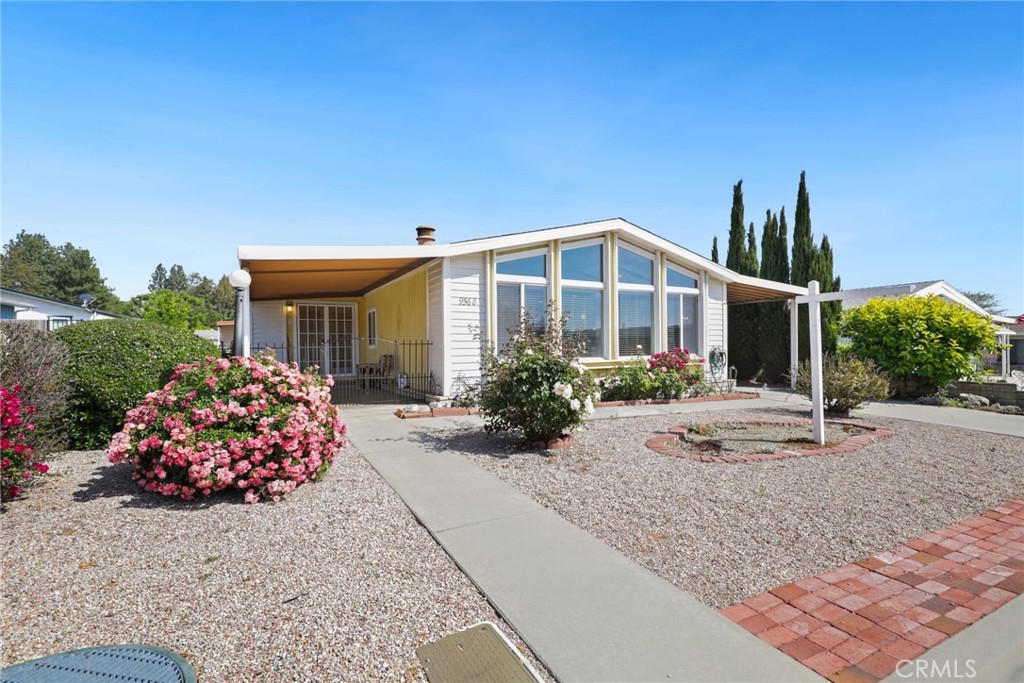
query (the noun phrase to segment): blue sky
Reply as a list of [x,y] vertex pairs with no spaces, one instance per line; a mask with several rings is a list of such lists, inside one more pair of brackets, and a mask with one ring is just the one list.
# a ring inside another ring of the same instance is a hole
[[121,298],[143,292],[158,261],[217,276],[234,268],[237,244],[412,244],[416,224],[433,224],[442,242],[620,216],[707,256],[716,233],[725,253],[733,183],[743,178],[747,217],[760,231],[765,209],[786,206],[791,228],[799,172],[807,170],[815,237],[827,233],[836,251],[836,270],[846,288],[941,278],[960,288],[997,293],[1011,313],[1024,313],[1024,3],[446,3],[4,3],[2,9],[3,241],[22,229],[90,249]]

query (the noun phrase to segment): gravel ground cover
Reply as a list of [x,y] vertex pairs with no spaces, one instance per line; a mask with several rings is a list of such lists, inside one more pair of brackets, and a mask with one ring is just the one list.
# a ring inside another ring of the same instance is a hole
[[69,649],[120,642],[144,642],[180,652],[193,664],[202,683],[257,681],[347,681],[420,680],[414,647],[483,620],[495,621],[525,653],[526,648],[366,461],[350,446],[322,482],[302,486],[280,504],[245,505],[236,499],[214,498],[194,504],[141,492],[131,480],[129,465],[109,465],[103,452],[67,452],[52,462],[54,475],[0,515],[3,538],[0,666]]
[[[780,585],[846,564],[1024,495],[1024,439],[901,420],[871,417],[862,421],[895,431],[895,436],[843,455],[793,458],[762,463],[699,463],[657,454],[644,446],[647,439],[692,418],[686,414],[590,421],[570,448],[546,453],[520,450],[508,437],[488,437],[478,428],[435,431],[438,447],[462,453],[575,524],[714,608],[721,608]],[[700,421],[782,419],[807,416],[801,412],[783,408],[714,411],[700,414]]]

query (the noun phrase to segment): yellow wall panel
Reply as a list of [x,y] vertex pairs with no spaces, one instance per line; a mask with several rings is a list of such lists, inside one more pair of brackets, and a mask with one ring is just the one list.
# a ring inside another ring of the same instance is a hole
[[377,309],[377,336],[384,339],[397,340],[427,340],[427,311],[426,300],[427,284],[426,269],[422,269],[388,284],[365,296],[359,312],[361,333],[365,334],[367,311]]

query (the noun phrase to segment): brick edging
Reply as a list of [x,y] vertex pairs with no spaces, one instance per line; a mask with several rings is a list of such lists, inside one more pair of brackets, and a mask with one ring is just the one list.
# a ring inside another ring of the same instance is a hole
[[614,407],[633,406],[678,404],[708,402],[712,401],[754,399],[761,398],[758,392],[737,392],[729,394],[713,394],[705,396],[679,399],[648,399],[613,401],[604,401],[596,403],[594,407]]
[[[647,440],[646,446],[659,454],[700,462],[723,463],[762,462],[797,457],[844,454],[855,451],[874,441],[892,437],[895,432],[865,423],[849,420],[826,420],[827,424],[838,425],[847,425],[867,430],[867,433],[849,437],[836,446],[829,448],[794,449],[778,451],[771,453],[758,453],[727,455],[710,455],[689,453],[673,445],[678,443],[678,437],[686,435],[689,431],[685,425],[676,425],[664,433]],[[742,421],[724,421],[723,424],[738,424],[791,427],[806,426],[812,424],[810,420],[773,421],[769,420],[746,420]]]
[[478,413],[480,409],[473,407],[457,407],[437,408],[431,407],[430,412],[420,411],[406,411],[401,408],[395,409],[394,414],[401,419],[409,419],[473,415]]

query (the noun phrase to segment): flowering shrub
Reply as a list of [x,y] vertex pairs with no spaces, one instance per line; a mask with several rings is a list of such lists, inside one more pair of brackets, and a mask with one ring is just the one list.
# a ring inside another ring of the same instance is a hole
[[496,353],[485,347],[483,367],[485,379],[480,395],[480,405],[487,432],[507,431],[520,432],[528,441],[545,443],[570,434],[583,423],[585,416],[592,413],[599,393],[591,375],[578,360],[578,344],[571,336],[562,334],[563,322],[549,315],[547,324],[541,332],[526,319],[523,326],[528,332],[513,335],[507,345]]
[[35,412],[34,406],[28,405],[23,407],[20,395],[22,388],[19,384],[8,389],[0,385],[0,492],[6,501],[18,496],[23,491],[22,486],[36,474],[45,474],[49,467],[44,463],[36,460],[34,448],[28,443],[28,436],[35,428],[33,424],[25,422],[25,417]]
[[303,483],[321,478],[344,445],[345,428],[330,400],[331,380],[276,361],[271,352],[255,358],[206,359],[200,362],[179,365],[163,389],[147,394],[141,405],[127,412],[124,428],[110,442],[109,459],[113,462],[130,461],[134,468],[133,476],[144,490],[187,499],[227,489],[244,489],[246,502],[253,503],[264,497],[276,501]]
[[675,348],[669,351],[653,354],[646,360],[639,358],[622,364],[601,380],[604,398],[611,401],[653,399],[671,399],[706,394],[708,389],[704,381],[702,360],[683,349]]
[[32,434],[32,446],[37,457],[63,450],[67,444],[67,430],[65,422],[69,384],[65,371],[68,359],[68,351],[65,345],[53,332],[36,327],[27,321],[5,321],[0,327],[0,376],[8,387],[20,385],[19,397],[23,404],[29,404],[33,407],[32,422],[35,427]]

